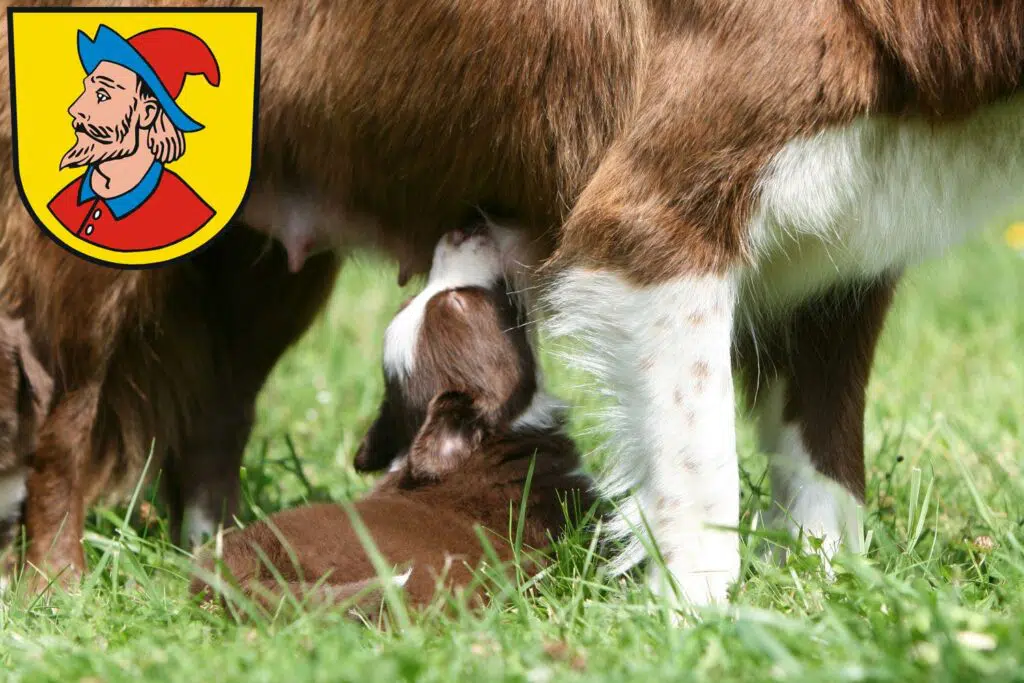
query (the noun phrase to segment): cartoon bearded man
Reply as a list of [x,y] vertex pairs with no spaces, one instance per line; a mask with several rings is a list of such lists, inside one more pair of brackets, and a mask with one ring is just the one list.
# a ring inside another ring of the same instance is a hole
[[78,55],[86,74],[83,92],[68,109],[77,140],[60,161],[60,168],[85,167],[87,171],[59,192],[47,206],[57,219],[70,231],[82,239],[102,247],[119,251],[151,250],[174,244],[197,232],[216,212],[181,178],[164,166],[182,157],[185,151],[185,134],[203,129],[176,104],[187,74],[202,74],[213,87],[219,84],[219,66],[209,47],[197,35],[165,27],[142,32],[127,40],[102,24],[91,41],[83,31],[78,33]]

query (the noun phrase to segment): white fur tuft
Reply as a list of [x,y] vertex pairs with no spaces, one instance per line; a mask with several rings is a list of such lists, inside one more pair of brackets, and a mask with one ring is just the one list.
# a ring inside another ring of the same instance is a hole
[[413,567],[409,566],[407,570],[403,573],[392,576],[392,581],[396,586],[400,587],[404,587],[407,583],[410,578],[413,571]]
[[207,538],[212,537],[217,533],[217,525],[212,516],[199,503],[193,503],[186,506],[183,516],[182,527],[183,540],[187,541],[191,548],[196,548],[203,544]]
[[803,538],[805,550],[809,549],[808,537],[821,540],[820,552],[827,571],[831,574],[831,561],[843,541],[854,552],[859,551],[858,514],[859,504],[853,495],[836,482],[817,471],[806,448],[799,425],[787,425],[783,428],[779,451],[772,456],[770,466],[773,503],[769,524],[784,525],[794,536]]
[[26,483],[27,473],[23,470],[16,471],[0,474],[0,521],[12,519],[20,515],[21,506],[27,494]]

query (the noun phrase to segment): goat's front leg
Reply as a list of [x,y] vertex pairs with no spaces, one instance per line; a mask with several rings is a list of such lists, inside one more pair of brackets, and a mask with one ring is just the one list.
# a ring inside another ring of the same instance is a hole
[[551,294],[558,311],[553,323],[556,333],[580,335],[588,342],[580,357],[583,365],[598,372],[617,402],[616,421],[611,426],[617,442],[618,471],[610,488],[625,482],[636,487],[636,507],[627,523],[635,529],[650,529],[663,563],[655,560],[650,578],[652,589],[663,594],[674,589],[669,580],[673,579],[685,600],[698,604],[726,600],[728,586],[739,577],[739,555],[736,528],[739,516],[739,487],[730,350],[733,313],[737,295],[736,278],[731,274],[685,275],[652,285],[638,285],[615,271],[573,268],[560,277]]
[[50,581],[56,580],[65,585],[73,584],[86,569],[82,542],[85,518],[85,498],[83,470],[88,461],[93,422],[96,415],[99,387],[98,383],[68,392],[60,399],[42,425],[26,484],[27,490],[24,506],[24,520],[28,545],[26,562],[31,570],[29,580],[35,590],[41,590]]

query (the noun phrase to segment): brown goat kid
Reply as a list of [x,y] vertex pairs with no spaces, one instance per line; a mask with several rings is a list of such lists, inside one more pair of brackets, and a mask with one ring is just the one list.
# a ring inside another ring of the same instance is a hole
[[[593,506],[589,478],[580,471],[580,458],[571,440],[565,434],[562,408],[538,391],[531,348],[517,322],[522,315],[506,288],[495,242],[482,231],[452,234],[438,246],[428,286],[395,317],[385,341],[385,371],[390,386],[378,417],[360,452],[363,468],[393,466],[368,495],[354,504],[354,510],[368,530],[378,550],[393,568],[411,603],[422,606],[433,600],[437,586],[459,589],[471,585],[475,569],[486,557],[476,527],[488,530],[488,539],[502,563],[514,559],[510,531],[516,528],[522,502],[526,498],[522,543],[525,549],[541,549]],[[284,511],[245,529],[225,533],[221,570],[248,595],[271,609],[287,590],[297,597],[328,604],[354,598],[372,585],[377,574],[344,507],[321,504]],[[208,591],[215,560],[207,554],[202,561],[203,576],[193,581],[193,593]],[[412,364],[397,374],[389,362],[400,350],[412,352]],[[523,565],[529,574],[541,566],[530,560]],[[365,605],[379,599],[379,592],[371,589]],[[529,491],[524,490],[532,467]]]

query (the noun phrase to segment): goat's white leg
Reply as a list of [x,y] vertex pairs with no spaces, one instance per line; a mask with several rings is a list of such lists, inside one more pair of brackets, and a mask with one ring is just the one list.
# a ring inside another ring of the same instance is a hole
[[[737,288],[735,275],[685,276],[656,285],[641,287],[612,272],[573,268],[562,274],[552,289],[551,302],[556,313],[551,322],[554,334],[582,337],[586,347],[574,353],[580,365],[596,374],[607,385],[617,404],[610,427],[617,446],[617,471],[605,480],[605,491],[613,494],[628,486],[636,487],[635,507],[624,521],[635,529],[642,518],[653,535],[668,576],[656,560],[649,581],[657,593],[674,595],[669,579],[674,580],[684,600],[698,605],[727,600],[727,588],[738,578],[740,563],[736,528],[739,518],[739,483],[736,451],[734,397],[730,352]],[[640,554],[635,552],[625,555],[623,567]]]
[[[787,389],[784,380],[778,379],[770,386],[763,401],[758,406],[760,449],[769,455],[769,472],[773,502],[764,517],[767,527],[788,530],[794,537],[802,539],[804,549],[810,552],[812,538],[827,571],[831,575],[831,561],[842,543],[855,552],[859,550],[858,512],[859,503],[852,493],[835,481],[818,471],[814,464],[799,422],[784,420],[784,409]],[[781,564],[786,558],[785,549],[780,549],[774,556]]]
[[774,330],[769,326],[762,337],[775,338],[767,344],[771,368],[776,372],[767,391],[758,400],[762,449],[770,454],[770,469],[773,494],[772,515],[776,524],[805,539],[816,538],[827,569],[831,572],[831,560],[842,542],[851,551],[860,552],[859,509],[865,494],[864,419],[867,386],[874,353],[899,276],[891,274],[877,279],[838,286],[794,310]]

